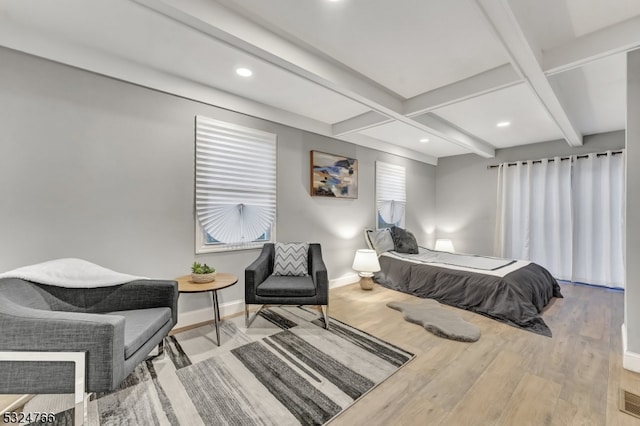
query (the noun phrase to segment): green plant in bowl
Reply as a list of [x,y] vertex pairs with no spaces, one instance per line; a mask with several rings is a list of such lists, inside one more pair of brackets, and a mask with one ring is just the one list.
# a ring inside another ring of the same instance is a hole
[[203,283],[215,281],[216,269],[211,267],[205,263],[201,264],[198,262],[194,262],[191,268],[192,272],[191,276],[194,283]]

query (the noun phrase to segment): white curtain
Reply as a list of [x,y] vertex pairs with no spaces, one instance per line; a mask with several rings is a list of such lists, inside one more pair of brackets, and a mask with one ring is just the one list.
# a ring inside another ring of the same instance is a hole
[[624,287],[624,160],[623,155],[611,155],[610,151],[605,155],[589,154],[588,158],[582,158],[574,161],[573,183],[574,225],[573,270],[572,281],[612,287]]
[[557,157],[551,160],[520,162],[510,166],[506,164],[500,165],[499,170],[497,231],[495,248],[496,256],[531,260],[544,266],[558,279],[567,280],[571,279],[572,233],[571,176],[571,161],[561,159]]
[[605,155],[592,154],[585,158],[572,157],[569,161],[558,158],[499,165],[498,179],[497,222],[495,238],[495,255],[502,257],[531,260],[545,267],[558,279],[612,287],[622,287],[624,268],[623,250],[624,208],[624,160],[622,154],[614,155],[609,152]]

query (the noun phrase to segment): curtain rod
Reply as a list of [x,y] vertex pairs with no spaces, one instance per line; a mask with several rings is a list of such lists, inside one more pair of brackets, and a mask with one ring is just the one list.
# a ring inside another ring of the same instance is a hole
[[[527,164],[527,161],[516,161],[507,163],[507,166],[514,166],[521,162],[522,165]],[[578,159],[588,158],[590,154],[583,154],[575,156]],[[493,165],[487,165],[487,169],[499,168],[500,164],[495,164]],[[612,151],[611,154],[612,155],[622,154],[624,150],[620,150],[616,151]],[[571,160],[572,156],[565,157],[560,157],[560,161]],[[607,151],[602,153],[597,153],[596,156],[599,157],[608,155]],[[543,159],[533,160],[532,164],[542,163]],[[552,162],[556,160],[553,158],[547,158],[548,162]]]

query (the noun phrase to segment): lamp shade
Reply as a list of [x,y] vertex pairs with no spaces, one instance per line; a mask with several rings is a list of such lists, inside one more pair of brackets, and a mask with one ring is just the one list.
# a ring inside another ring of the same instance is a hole
[[353,269],[359,272],[371,273],[375,272],[380,271],[380,267],[377,255],[375,250],[365,249],[360,249],[356,252],[353,263],[352,268]]
[[452,241],[449,239],[437,239],[435,245],[434,250],[454,253],[455,251]]

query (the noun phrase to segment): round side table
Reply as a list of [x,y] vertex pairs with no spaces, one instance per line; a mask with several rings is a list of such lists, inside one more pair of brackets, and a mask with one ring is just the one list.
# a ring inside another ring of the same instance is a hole
[[220,346],[220,336],[219,329],[220,315],[218,302],[217,291],[232,286],[238,282],[238,276],[228,273],[222,273],[218,272],[214,281],[205,283],[194,283],[191,279],[191,275],[187,275],[176,278],[179,288],[179,293],[188,293],[211,292],[213,301],[215,326],[217,342],[218,346]]

